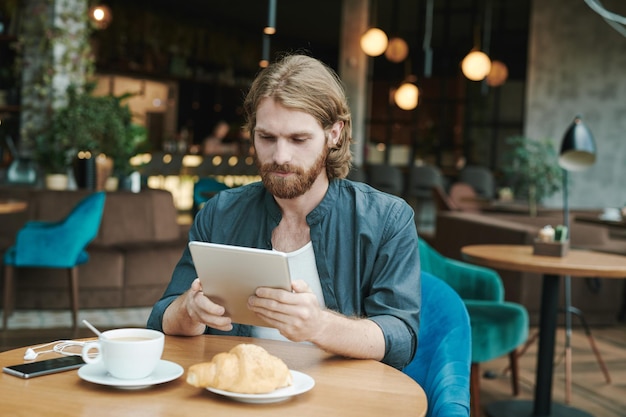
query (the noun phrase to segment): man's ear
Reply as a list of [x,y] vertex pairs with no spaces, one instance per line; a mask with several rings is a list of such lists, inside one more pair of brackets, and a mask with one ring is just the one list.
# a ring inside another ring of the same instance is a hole
[[339,121],[334,123],[329,132],[329,137],[328,135],[329,141],[329,146],[332,148],[337,147],[338,144],[341,137],[341,133],[343,129],[344,125],[344,121]]

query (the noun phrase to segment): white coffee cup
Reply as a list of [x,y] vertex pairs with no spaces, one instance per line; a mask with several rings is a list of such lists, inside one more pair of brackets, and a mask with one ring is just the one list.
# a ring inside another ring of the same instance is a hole
[[[113,377],[121,379],[140,379],[149,376],[156,368],[161,358],[164,346],[164,334],[155,330],[139,328],[123,328],[103,332],[97,341],[89,342],[85,344],[82,350],[82,356],[87,365],[102,362],[105,368]],[[95,349],[100,353],[96,356],[93,355]]]

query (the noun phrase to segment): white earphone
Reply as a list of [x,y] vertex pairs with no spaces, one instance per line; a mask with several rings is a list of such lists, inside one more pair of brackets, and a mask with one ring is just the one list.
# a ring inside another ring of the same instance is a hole
[[[24,354],[24,360],[34,360],[41,354],[52,352],[54,352],[69,356],[78,355],[82,354],[79,352],[74,352],[66,351],[67,348],[74,346],[83,346],[84,342],[75,341],[71,340],[63,340],[59,341],[56,341],[33,347],[27,348]],[[49,346],[54,344],[53,348],[46,350],[38,352],[37,353],[36,349],[40,349]]]
[[33,360],[37,358],[38,354],[38,353],[33,350],[32,348],[28,348],[25,352],[24,356],[24,360]]

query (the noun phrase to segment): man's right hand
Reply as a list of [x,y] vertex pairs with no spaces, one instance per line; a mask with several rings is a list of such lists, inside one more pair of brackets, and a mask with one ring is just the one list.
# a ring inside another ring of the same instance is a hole
[[180,335],[187,335],[189,336],[203,334],[206,326],[223,331],[228,331],[232,329],[232,322],[231,318],[224,316],[225,311],[224,307],[213,302],[209,298],[204,295],[199,279],[195,279],[192,283],[190,289],[177,298],[166,310],[163,319],[163,329],[165,334]]

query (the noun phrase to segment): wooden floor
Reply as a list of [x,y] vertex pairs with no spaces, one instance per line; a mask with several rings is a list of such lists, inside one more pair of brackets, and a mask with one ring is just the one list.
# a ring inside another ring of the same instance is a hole
[[[626,324],[614,326],[601,328],[596,327],[591,330],[592,336],[607,367],[611,381],[607,383],[594,354],[589,341],[582,329],[575,329],[571,338],[572,354],[572,381],[570,406],[583,410],[596,417],[626,417]],[[508,359],[504,357],[481,365],[483,371],[492,371],[495,379],[481,378],[481,398],[484,405],[494,401],[516,399],[512,395],[509,374],[504,372],[508,365]],[[532,400],[534,393],[537,343],[533,343],[519,361],[520,371],[520,395],[516,398]],[[565,333],[562,327],[557,333],[552,397],[554,401],[565,404],[565,368],[563,356],[564,351]],[[535,328],[529,334],[534,334]]]
[[[581,329],[575,329],[572,336],[572,355],[573,359],[572,386],[572,400],[570,405],[583,410],[596,417],[626,417],[626,324],[592,329],[592,335],[609,370],[611,383],[605,381],[586,336]],[[81,328],[77,334],[68,329],[14,330],[5,331],[0,334],[0,351],[48,342],[54,340],[94,336],[88,329]],[[510,377],[504,373],[509,361],[505,357],[482,364],[482,372],[489,371],[493,378],[481,378],[481,397],[484,405],[494,401],[515,399],[511,394]],[[533,396],[537,346],[535,342],[520,359],[520,381],[521,393],[517,398],[530,400]],[[561,328],[557,334],[557,348],[555,358],[553,400],[563,403],[565,396],[565,376],[562,355],[564,348],[564,332]],[[531,335],[536,330],[531,329]]]

